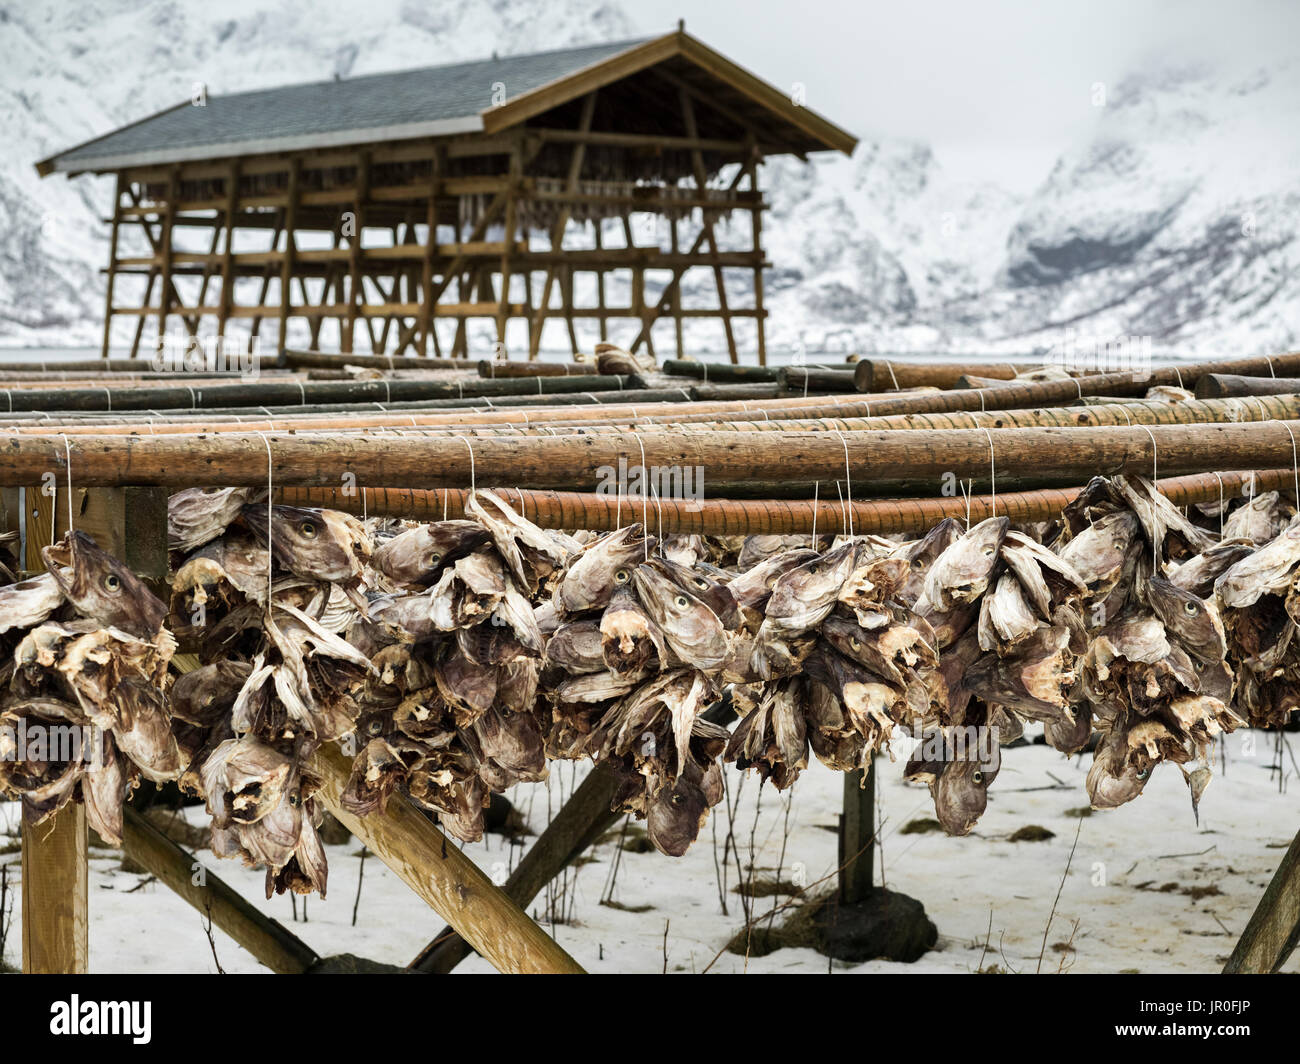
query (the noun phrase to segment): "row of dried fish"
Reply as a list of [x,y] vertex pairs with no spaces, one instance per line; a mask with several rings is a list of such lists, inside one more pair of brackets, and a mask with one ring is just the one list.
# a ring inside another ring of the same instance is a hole
[[[836,770],[860,769],[905,736],[919,741],[904,773],[930,787],[941,824],[954,835],[969,831],[983,811],[1006,744],[1034,721],[1062,753],[1080,752],[1099,734],[1087,785],[1093,805],[1111,807],[1136,797],[1159,762],[1178,763],[1197,802],[1209,777],[1209,744],[1242,723],[1279,725],[1294,706],[1300,522],[1275,492],[1230,509],[1177,510],[1142,478],[1096,479],[1055,522],[1016,529],[1000,517],[967,528],[946,520],[921,537],[654,537],[638,524],[601,536],[540,530],[487,490],[474,493],[461,520],[416,524],[268,504],[245,489],[196,489],[173,496],[168,516],[174,567],[169,605],[80,533],[47,550],[47,574],[0,589],[0,632],[4,653],[0,781],[38,819],[78,796],[103,836],[120,838],[120,804],[135,777],[177,781],[207,801],[215,852],[267,868],[267,890],[325,891],[327,875],[311,756],[323,742],[341,741],[356,759],[342,802],[358,816],[378,811],[399,787],[460,839],[480,838],[490,793],[545,777],[548,759],[590,758],[612,764],[620,779],[617,806],[647,820],[650,837],[665,854],[684,853],[723,794],[722,764],[754,769],[780,789],[792,785],[813,755]],[[104,734],[108,769],[84,759],[18,758],[15,737],[60,721]],[[710,722],[702,712],[728,691],[741,718],[732,730]],[[199,666],[174,678],[175,639],[198,657]]]

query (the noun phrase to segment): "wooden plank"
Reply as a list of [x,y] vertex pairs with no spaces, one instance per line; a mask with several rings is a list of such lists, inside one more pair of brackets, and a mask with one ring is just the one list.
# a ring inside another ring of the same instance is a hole
[[453,843],[409,800],[396,793],[389,798],[385,812],[359,818],[342,807],[340,800],[350,774],[349,762],[333,743],[320,748],[309,761],[310,769],[323,781],[316,797],[355,835],[499,971],[511,973],[581,974],[583,969]]
[[1268,974],[1277,972],[1300,943],[1300,834],[1297,834],[1285,854],[1223,970],[1223,974]]
[[123,846],[125,854],[227,934],[269,969],[278,974],[298,974],[306,971],[321,959],[315,951],[276,920],[264,915],[215,874],[207,869],[198,858],[169,839],[128,804],[124,809]]

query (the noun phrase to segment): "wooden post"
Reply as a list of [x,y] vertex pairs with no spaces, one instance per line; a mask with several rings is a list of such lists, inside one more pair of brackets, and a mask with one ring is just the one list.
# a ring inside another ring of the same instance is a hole
[[116,177],[113,213],[110,231],[110,249],[106,281],[105,318],[100,357],[106,360],[109,356],[110,336],[113,313],[115,278],[117,266],[117,255],[119,232],[121,217],[121,203],[124,186],[123,174],[119,171]]
[[349,239],[349,293],[347,313],[341,336],[341,352],[351,353],[354,348],[359,295],[364,301],[360,277],[364,204],[368,194],[370,156],[368,152],[361,152],[358,157],[353,225],[355,230]]
[[[22,854],[22,971],[32,974],[85,974],[88,961],[88,875],[87,852],[88,833],[84,805],[71,802],[43,824],[31,826],[24,817],[21,830]],[[25,509],[24,566],[29,573],[45,569],[39,550],[51,542],[55,504],[59,497],[42,494],[39,489],[22,489],[21,496]],[[67,488],[59,485],[59,495]]]
[[224,344],[226,326],[234,301],[235,275],[233,243],[235,232],[235,218],[238,210],[239,198],[238,191],[241,178],[241,166],[236,160],[230,167],[226,177],[228,184],[226,200],[226,222],[225,245],[221,268],[222,284],[218,316],[217,331],[219,343]]
[[512,259],[516,238],[516,188],[521,175],[521,163],[520,150],[516,147],[510,152],[509,175],[510,184],[506,192],[506,197],[502,256],[500,261],[501,283],[500,300],[497,312],[497,334],[501,350],[505,351],[507,319],[509,314]]
[[279,329],[277,350],[281,350],[286,346],[288,319],[291,307],[291,279],[293,274],[296,246],[296,230],[301,160],[296,155],[289,163],[288,196],[285,225],[286,245],[281,263],[280,286],[280,304]]
[[842,904],[855,904],[865,900],[873,888],[875,833],[875,773],[869,768],[845,773],[843,783],[843,813],[841,822],[839,856],[839,899]]
[[[685,358],[683,338],[683,322],[682,311],[678,290],[673,291],[672,302],[674,317],[676,358],[681,359]],[[680,253],[679,220],[675,215],[670,221],[671,227],[671,250],[674,258]]]
[[430,335],[433,330],[434,296],[433,285],[433,263],[437,242],[437,201],[440,190],[441,176],[445,168],[445,148],[435,144],[431,158],[430,183],[426,216],[427,237],[422,259],[420,333],[419,352],[426,357],[430,354]]
[[180,194],[179,167],[174,167],[170,172],[168,198],[163,217],[161,237],[161,266],[162,288],[160,305],[158,313],[158,349],[161,349],[166,333],[166,324],[174,294],[174,284],[172,276],[173,254],[173,235],[176,207]]
[[1300,834],[1296,834],[1223,970],[1223,974],[1267,974],[1277,972],[1300,942]]
[[[548,313],[550,296],[557,273],[557,265],[553,262],[548,265],[540,301],[534,313],[534,332],[530,343],[529,360],[536,359],[540,348],[544,321]],[[566,191],[571,195],[576,193],[585,156],[586,144],[582,139],[574,143],[566,184]],[[551,251],[556,252],[562,249],[564,233],[572,211],[572,202],[566,202],[561,207],[551,232]],[[597,94],[594,90],[584,98],[579,125],[579,133],[590,132]]]
[[[719,311],[723,324],[731,363],[738,363],[738,355],[725,288],[725,283],[722,266],[715,260],[719,250],[712,223],[707,216],[708,207],[701,207],[702,231],[706,235],[710,256],[714,258],[713,270],[719,303]],[[688,137],[697,141],[698,134],[692,98],[683,87],[679,92],[679,98]],[[696,185],[701,198],[704,198],[707,186],[707,175],[700,149],[696,147],[691,149]],[[677,302],[676,292],[673,303]]]
[[758,170],[758,162],[755,158],[749,163],[750,188],[758,199],[751,208],[752,230],[752,246],[756,259],[754,266],[754,300],[758,363],[761,367],[766,365],[763,259],[761,234],[762,220],[762,201],[759,195]]
[[329,810],[361,841],[464,937],[469,944],[503,973],[582,973],[583,969],[459,849],[412,802],[396,793],[389,798],[385,812],[359,818],[341,807],[340,800],[350,774],[350,763],[335,745],[322,746],[310,759],[310,770],[323,781],[317,795]]

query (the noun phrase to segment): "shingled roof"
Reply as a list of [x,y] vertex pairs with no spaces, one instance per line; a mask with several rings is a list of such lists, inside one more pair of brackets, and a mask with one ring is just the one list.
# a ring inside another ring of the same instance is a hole
[[[225,95],[208,95],[205,107],[186,102],[37,162],[39,173],[103,171],[183,161],[485,131],[495,132],[555,104],[664,60],[681,58],[699,63],[755,103],[775,112],[803,137],[802,149],[834,148],[851,152],[855,139],[681,31],[660,37],[601,44]],[[498,85],[504,88],[506,104],[493,97]]]

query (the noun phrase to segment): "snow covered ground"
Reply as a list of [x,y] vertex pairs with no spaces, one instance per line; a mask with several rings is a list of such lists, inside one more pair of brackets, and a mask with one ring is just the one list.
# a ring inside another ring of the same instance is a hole
[[[1044,972],[1214,972],[1221,968],[1300,821],[1294,734],[1281,753],[1284,792],[1279,789],[1275,735],[1241,731],[1230,737],[1195,824],[1182,777],[1172,766],[1159,769],[1139,800],[1119,810],[1078,818],[1089,755],[1069,760],[1042,745],[1008,749],[987,810],[971,837],[905,832],[906,824],[934,815],[926,789],[901,782],[901,764],[878,763],[885,884],[920,899],[940,932],[937,947],[912,966],[880,961],[854,966],[833,963],[809,949],[787,949],[747,960],[722,950],[744,921],[735,883],[753,861],[759,875],[815,882],[834,870],[842,777],[815,763],[785,795],[729,770],[735,842],[726,881],[726,916],[721,912],[718,868],[729,828],[726,807],[719,805],[692,851],[679,860],[619,848],[617,831],[552,890],[554,906],[571,917],[551,928],[559,941],[590,972],[835,972],[1036,970],[1055,896],[1061,890],[1042,962]],[[355,928],[351,919],[357,892],[360,845],[353,840],[330,848],[329,898],[297,899],[298,921],[287,896],[263,901],[263,875],[200,851],[199,858],[246,897],[288,926],[322,955],[349,953],[404,966],[444,924],[372,855],[366,861]],[[120,853],[93,850],[90,876],[90,971],[214,972],[216,967],[200,915],[147,875],[120,871]],[[557,765],[548,784],[522,785],[509,795],[538,832],[587,769]],[[497,835],[465,849],[490,875],[512,867],[523,851]],[[216,956],[227,973],[265,971],[251,956],[214,928]],[[0,804],[0,852],[16,841],[18,805]],[[1012,833],[1031,824],[1046,828],[1054,837],[1038,842],[1009,842]],[[19,963],[18,901],[4,959]],[[12,852],[0,856],[16,890],[20,856]],[[783,896],[757,899],[756,915],[786,901]],[[473,956],[458,972],[491,971],[485,961]],[[529,911],[548,922],[545,892]],[[612,877],[614,907],[600,904]],[[1300,973],[1300,954],[1285,969]],[[1077,830],[1077,848],[1065,874]]]

